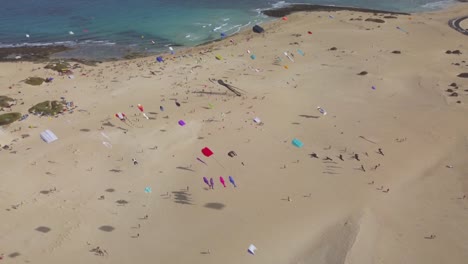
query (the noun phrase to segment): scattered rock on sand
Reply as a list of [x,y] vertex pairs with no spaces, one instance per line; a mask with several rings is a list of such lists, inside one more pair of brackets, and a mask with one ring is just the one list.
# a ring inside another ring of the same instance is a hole
[[397,50],[392,51],[393,54],[401,54],[401,51]]
[[368,72],[366,71],[361,71],[361,72],[356,75],[358,75],[363,76],[368,74]]
[[461,55],[462,54],[460,50],[456,50],[450,51],[452,50],[448,50],[444,53],[449,54]]
[[365,21],[370,22],[381,23],[385,23],[385,20],[374,18],[369,18],[365,19]]
[[335,47],[333,47],[328,50],[332,51],[336,51],[338,49]]
[[457,75],[458,77],[463,78],[468,78],[468,73],[459,73],[461,74]]

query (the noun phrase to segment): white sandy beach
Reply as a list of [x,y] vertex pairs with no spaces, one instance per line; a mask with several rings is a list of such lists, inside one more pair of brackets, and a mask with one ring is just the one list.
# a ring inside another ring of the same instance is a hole
[[[0,145],[11,149],[0,149],[0,254],[4,254],[0,263],[251,263],[259,264],[314,263],[383,263],[466,264],[468,259],[468,171],[468,121],[468,79],[456,76],[468,70],[467,37],[447,26],[447,20],[468,14],[468,4],[459,4],[443,11],[391,18],[349,11],[335,12],[297,13],[264,26],[264,35],[246,31],[222,41],[165,56],[165,63],[156,63],[154,57],[127,61],[107,62],[74,70],[74,80],[43,68],[45,63],[0,63],[0,94],[15,98],[19,103],[0,114],[10,111],[25,114],[33,104],[62,97],[78,106],[74,111],[50,118],[31,115],[26,119],[0,128]],[[31,87],[22,81],[31,76],[54,77],[53,82]],[[224,87],[208,79],[221,79],[244,91],[239,98]],[[47,129],[53,131],[60,139],[47,145],[38,135]],[[215,179],[214,190],[209,190],[202,177]],[[215,154],[208,158],[201,153],[203,147],[211,148]],[[385,19],[383,24],[364,21],[368,17]],[[296,137],[305,145],[297,149],[290,142]],[[124,123],[113,115],[124,112],[129,120]],[[255,255],[247,254],[250,243],[258,248]],[[138,111],[137,104],[142,104],[149,120]],[[101,257],[91,250],[97,247],[106,251]],[[446,54],[446,50],[460,50],[462,55]],[[458,97],[449,96],[448,88],[457,90]],[[236,180],[237,189],[227,180],[230,175]],[[218,180],[221,175],[227,181],[225,189]],[[328,112],[323,116],[317,109],[318,105]],[[283,52],[294,54],[292,63]],[[254,117],[262,119],[262,126],[253,121]],[[182,118],[187,123],[184,127],[177,124]],[[228,151],[235,151],[236,157],[228,157]]]

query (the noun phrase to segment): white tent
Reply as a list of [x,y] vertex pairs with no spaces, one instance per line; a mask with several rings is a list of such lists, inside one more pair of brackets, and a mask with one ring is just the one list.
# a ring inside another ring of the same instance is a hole
[[41,139],[45,141],[46,143],[50,143],[58,139],[56,135],[51,131],[49,130],[47,130],[41,133],[40,134]]

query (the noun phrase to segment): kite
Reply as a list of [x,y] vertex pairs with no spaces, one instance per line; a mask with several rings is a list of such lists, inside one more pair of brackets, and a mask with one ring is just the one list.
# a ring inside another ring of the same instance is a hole
[[294,60],[289,56],[287,52],[284,52],[284,55],[292,62],[294,62]]
[[205,177],[203,177],[204,182],[211,188],[211,186],[207,178]]
[[197,157],[197,160],[201,162],[206,165],[208,164],[202,160],[201,159]]
[[221,176],[220,175],[219,179],[221,183],[224,187],[225,189],[226,187],[226,186],[224,178]]
[[204,148],[200,151],[207,157],[209,157],[213,155],[214,153],[207,147]]
[[255,255],[255,251],[258,249],[252,244],[248,247],[248,253],[249,253],[253,255]]
[[[201,150],[201,151],[205,157],[209,157],[213,155],[214,154],[212,150],[207,147],[206,147]],[[220,166],[224,168],[225,167],[218,162],[220,161],[217,161],[213,156],[213,158]]]
[[122,121],[125,121],[127,119],[125,114],[120,112],[118,113],[117,113],[114,115]]
[[237,187],[234,180],[232,176],[229,176],[229,181],[235,186],[233,187]]
[[292,140],[292,144],[298,148],[299,148],[303,147],[304,143],[299,140],[295,138]]
[[214,189],[214,182],[213,178],[210,178],[211,189]]
[[146,119],[150,119],[149,118],[144,111],[144,109],[142,105],[140,104],[137,105],[137,106],[140,111],[140,113],[141,111],[143,115]]
[[131,124],[130,125],[134,126],[133,125],[131,121],[130,123],[130,121],[126,116],[124,113],[119,112],[114,115],[118,118],[118,119],[122,121],[126,124],[128,125],[127,122]]
[[183,120],[179,120],[178,123],[180,126],[185,126],[186,124]]

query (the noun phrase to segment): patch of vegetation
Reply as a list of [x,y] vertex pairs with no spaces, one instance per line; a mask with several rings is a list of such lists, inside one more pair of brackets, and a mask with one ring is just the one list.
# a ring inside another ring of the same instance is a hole
[[5,96],[0,96],[0,108],[6,107],[10,107],[11,105],[15,104],[16,100],[15,100],[12,98]]
[[62,61],[60,62],[56,62],[47,64],[44,68],[46,69],[50,69],[59,72],[65,72],[69,70],[71,66],[69,63]]
[[25,82],[26,83],[30,85],[32,85],[37,86],[42,84],[45,80],[44,78],[38,77],[30,77],[26,79]]
[[32,114],[38,114],[50,116],[54,116],[62,112],[64,107],[63,103],[62,103],[58,101],[45,101],[40,103],[39,103],[29,109],[28,112]]
[[0,115],[0,126],[2,126],[10,124],[20,119],[22,115],[20,114],[22,113],[14,112],[13,113],[9,113],[3,114]]

